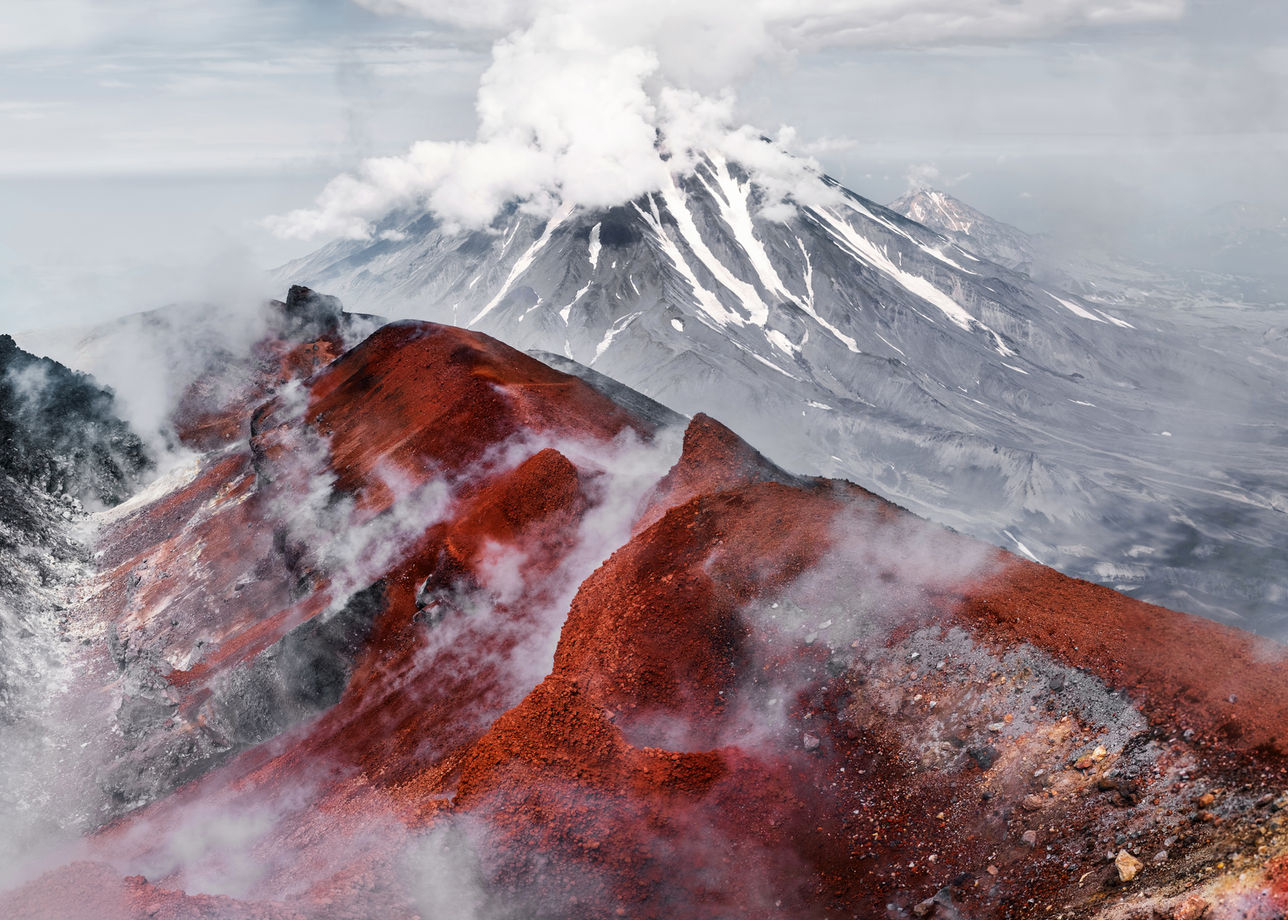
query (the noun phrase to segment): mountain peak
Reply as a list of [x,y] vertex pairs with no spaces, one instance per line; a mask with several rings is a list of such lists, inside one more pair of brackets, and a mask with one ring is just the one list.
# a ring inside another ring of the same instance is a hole
[[908,192],[890,204],[889,208],[949,238],[966,249],[1007,268],[1028,273],[1033,269],[1037,247],[1033,238],[1018,228],[989,216],[944,191],[927,187]]
[[993,224],[997,222],[944,191],[927,187],[909,191],[889,205],[890,209],[902,214],[926,226],[943,233],[971,233],[973,228],[980,224]]

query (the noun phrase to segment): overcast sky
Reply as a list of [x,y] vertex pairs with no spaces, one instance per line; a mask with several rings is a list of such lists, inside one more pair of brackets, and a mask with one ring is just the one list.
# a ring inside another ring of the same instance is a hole
[[[325,241],[281,240],[266,231],[259,219],[310,205],[328,180],[371,156],[400,155],[414,142],[468,140],[476,135],[475,96],[498,34],[524,24],[524,4],[373,0],[71,0],[3,0],[0,17],[0,327],[15,327],[73,316],[147,308],[177,297],[202,297],[212,285],[255,287],[255,272]],[[928,13],[913,22],[872,20],[867,8],[900,6],[868,0],[861,39],[836,42],[793,21],[775,39],[776,51],[730,65],[738,118],[773,132],[786,123],[797,128],[798,146],[854,190],[884,202],[898,195],[914,171],[989,212],[1033,230],[1132,237],[1156,221],[1192,220],[1204,208],[1239,198],[1288,207],[1288,5],[1280,0],[1106,0],[1013,0],[999,9],[1040,10],[1030,23],[995,29],[986,18],[973,33],[910,41],[905,28],[935,29],[934,11],[997,7],[1003,0],[907,0]],[[1147,9],[1131,23],[1095,12],[1117,6]],[[707,47],[721,45],[718,18],[704,24]],[[746,43],[746,23],[730,13],[729,34]],[[664,75],[676,69],[664,37],[661,42]],[[1056,24],[1046,11],[1064,7],[1075,12]],[[491,22],[477,10],[501,10]],[[711,9],[740,7],[720,0]]]

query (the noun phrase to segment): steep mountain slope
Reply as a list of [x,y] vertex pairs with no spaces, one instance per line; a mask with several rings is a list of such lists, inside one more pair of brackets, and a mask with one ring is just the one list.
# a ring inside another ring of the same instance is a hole
[[5,828],[0,843],[0,862],[9,866],[48,825],[44,809],[57,810],[46,770],[63,746],[81,741],[74,725],[59,724],[66,730],[46,731],[51,697],[71,678],[62,644],[74,589],[92,568],[91,551],[85,538],[85,509],[117,503],[140,484],[153,462],[140,439],[117,417],[114,396],[89,377],[19,349],[9,336],[0,334],[0,739],[0,823]]
[[[0,720],[6,741],[0,748],[0,823],[6,830],[0,845],[0,884],[45,840],[95,826],[134,790],[174,781],[132,773],[128,763],[114,777],[99,772],[112,753],[147,747],[139,726],[149,726],[167,704],[157,700],[158,676],[125,625],[95,645],[75,611],[80,603],[92,609],[119,590],[128,598],[141,593],[142,576],[124,576],[101,596],[85,580],[112,560],[118,548],[105,549],[101,530],[130,508],[125,498],[156,472],[151,449],[118,415],[121,402],[92,378],[17,348],[9,335],[0,339],[0,575]],[[296,287],[284,302],[272,302],[254,320],[263,338],[237,355],[217,348],[185,314],[134,317],[98,331],[90,338],[112,378],[139,373],[139,355],[148,333],[161,326],[175,347],[197,355],[207,371],[178,395],[168,431],[190,449],[216,449],[243,438],[248,415],[229,400],[232,393],[260,399],[280,385],[329,361],[343,348],[343,336],[370,321],[341,312],[338,301]],[[95,646],[89,661],[101,654],[120,665],[120,684],[110,684],[98,669],[81,669],[77,646]],[[174,517],[153,521],[154,530],[174,525]],[[154,492],[174,483],[167,477],[149,489]],[[191,756],[189,746],[171,757]],[[88,680],[95,692],[80,694]],[[125,665],[138,659],[136,671]]]
[[[713,419],[696,415],[677,439],[589,385],[473,331],[402,321],[326,362],[336,325],[260,344],[262,374],[223,392],[221,438],[199,425],[199,465],[100,518],[96,583],[71,614],[66,656],[78,676],[59,705],[109,713],[105,739],[93,739],[103,826],[72,849],[39,852],[5,868],[25,883],[0,895],[0,914],[17,918],[608,918],[903,916],[1273,918],[1288,904],[1288,841],[1279,818],[1288,723],[1283,646],[1217,624],[1136,602],[928,524],[853,484],[786,474]],[[49,771],[55,787],[84,779],[64,769]]]
[[1146,304],[1131,314],[1044,288],[1026,276],[981,259],[921,225],[840,189],[833,207],[797,208],[782,221],[759,213],[765,196],[737,166],[712,156],[661,192],[604,212],[568,210],[547,221],[514,210],[480,233],[448,232],[424,213],[391,214],[372,241],[337,242],[282,270],[282,277],[337,289],[348,301],[389,314],[440,319],[485,330],[520,348],[563,354],[683,412],[710,411],[787,468],[842,474],[880,490],[921,513],[1074,574],[1133,591],[1140,597],[1282,634],[1288,581],[1274,561],[1288,496],[1280,422],[1288,416],[1284,355],[1262,345],[1232,361],[1221,339],[1199,334]]

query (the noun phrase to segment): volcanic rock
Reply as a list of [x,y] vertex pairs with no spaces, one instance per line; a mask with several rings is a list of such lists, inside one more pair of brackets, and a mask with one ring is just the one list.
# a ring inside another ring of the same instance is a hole
[[1199,920],[1206,915],[1210,906],[1209,902],[1200,895],[1194,894],[1186,898],[1172,913],[1173,920]]
[[[1288,672],[1277,644],[1133,600],[930,525],[855,484],[785,474],[713,419],[697,416],[680,433],[611,399],[612,394],[479,334],[424,322],[386,325],[354,347],[277,338],[257,346],[258,356],[319,355],[275,364],[210,408],[223,421],[193,470],[154,487],[100,520],[93,581],[67,613],[75,675],[54,710],[80,720],[95,756],[51,777],[81,793],[83,839],[21,864],[0,913],[16,917],[477,918],[637,918],[881,916],[930,904],[945,917],[1114,916],[1128,892],[1079,881],[1108,871],[1099,839],[1174,853],[1149,871],[1160,909],[1219,881],[1230,894],[1210,917],[1271,916],[1288,904],[1288,839],[1269,811],[1236,807],[1282,791],[1288,729]],[[1231,804],[1221,824],[1191,824],[1186,783],[1199,774]],[[1135,793],[1119,802],[1069,765],[1091,747]],[[333,305],[294,295],[304,334],[327,333]],[[87,885],[102,893],[102,909],[71,895]],[[1116,868],[1142,867],[1122,848]],[[1185,739],[1177,725],[1213,726]]]
[[1113,860],[1120,879],[1123,883],[1131,882],[1144,866],[1142,862],[1126,851],[1121,849]]

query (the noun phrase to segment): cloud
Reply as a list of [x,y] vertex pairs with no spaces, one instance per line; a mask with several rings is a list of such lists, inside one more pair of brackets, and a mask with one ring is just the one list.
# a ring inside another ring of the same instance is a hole
[[101,32],[103,18],[88,0],[14,0],[0,7],[0,54],[21,53],[35,50],[74,47],[88,42]]
[[[100,319],[120,310],[119,304],[146,303],[159,292],[186,298],[165,308],[75,327],[59,324],[15,336],[23,348],[94,376],[98,383],[113,390],[116,397],[115,409],[159,457],[173,448],[173,414],[193,381],[231,363],[235,355],[247,354],[252,345],[266,334],[269,313],[263,308],[266,284],[244,251],[230,248],[189,264],[176,264],[154,269],[140,267],[138,277],[121,276],[94,284],[94,276],[78,277],[73,273],[58,281],[65,287],[41,289],[51,314],[63,299],[82,298],[79,308],[87,319]],[[125,293],[115,294],[111,281],[117,281]]]
[[970,177],[970,173],[965,173],[954,176],[946,175],[937,165],[930,163],[910,164],[905,175],[908,193],[931,189],[944,189],[949,188],[964,181]]
[[449,816],[442,819],[415,845],[404,854],[401,869],[421,914],[427,918],[452,917],[461,920],[483,920],[500,914],[489,893],[483,862],[487,846],[485,840],[487,829],[485,823],[467,816]]
[[480,84],[476,100],[477,134],[472,142],[418,142],[405,155],[367,159],[355,173],[332,180],[312,207],[269,219],[269,226],[282,237],[370,237],[374,221],[398,206],[420,206],[461,225],[483,226],[507,203],[518,199],[535,213],[551,213],[567,202],[593,208],[617,204],[665,185],[668,172],[681,172],[697,149],[713,150],[733,160],[757,155],[773,180],[766,187],[780,200],[808,187],[816,168],[786,155],[787,133],[775,144],[760,144],[760,132],[738,122],[731,86],[758,64],[830,47],[863,48],[1039,38],[1081,28],[1174,19],[1184,14],[1185,0],[1052,0],[1041,5],[1002,0],[714,0],[698,4],[673,0],[636,4],[565,0],[466,2],[432,0],[354,0],[379,14],[418,14],[437,23],[496,35],[491,64]]
[[99,0],[7,0],[0,7],[0,55],[69,50],[124,41],[155,40],[168,41],[190,41],[208,37],[212,31],[231,32],[248,16],[255,16],[261,24],[274,18],[266,7],[251,0],[232,0],[217,5],[197,0],[114,0],[110,3]]

